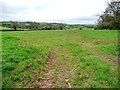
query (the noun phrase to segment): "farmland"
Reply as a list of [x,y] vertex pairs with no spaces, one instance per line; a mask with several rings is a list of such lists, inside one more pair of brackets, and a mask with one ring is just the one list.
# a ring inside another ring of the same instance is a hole
[[6,32],[2,32],[2,74],[3,82],[2,87],[5,88],[39,88],[58,88],[62,87],[73,88],[114,88],[118,87],[118,67],[117,56],[118,52],[117,48],[118,40],[118,30],[46,30],[42,31],[20,31]]

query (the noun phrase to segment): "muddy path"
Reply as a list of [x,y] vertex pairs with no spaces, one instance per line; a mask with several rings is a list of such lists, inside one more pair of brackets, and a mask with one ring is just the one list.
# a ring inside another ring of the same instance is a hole
[[[45,65],[46,69],[46,77],[40,82],[41,84],[41,88],[53,88],[58,87],[65,88],[69,88],[73,87],[74,82],[73,81],[75,77],[74,73],[75,74],[74,70],[76,66],[77,67],[76,63],[75,65],[76,61],[74,61],[74,58],[70,55],[69,54],[67,50],[63,49],[60,49],[56,48],[58,49],[54,49],[49,52],[48,59],[48,63]],[[62,53],[63,52],[65,53]]]
[[34,87],[39,88],[70,88],[72,87],[73,89],[75,82],[72,80],[74,80],[76,75],[74,74],[76,74],[75,70],[77,66],[76,61],[77,60],[74,60],[73,56],[69,54],[68,50],[63,49],[59,48],[57,48],[50,50],[50,51],[48,55],[48,60],[46,64],[45,65],[45,70],[38,73],[38,74],[42,75],[41,80],[32,82],[31,83],[29,87],[32,88],[36,88]]
[[46,67],[45,72],[45,78],[44,76],[43,80],[40,81],[40,87],[43,88],[54,88],[55,86],[55,82],[54,75],[53,77],[54,71],[56,69],[52,68],[55,66],[56,52],[53,50],[51,50],[48,55],[48,61],[45,66]]

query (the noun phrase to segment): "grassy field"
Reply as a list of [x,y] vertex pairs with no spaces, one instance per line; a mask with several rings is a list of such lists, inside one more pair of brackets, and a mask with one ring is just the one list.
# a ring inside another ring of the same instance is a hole
[[11,28],[0,26],[0,30],[11,30]]
[[2,51],[3,49],[2,56],[2,69],[3,85],[1,85],[5,88],[8,87],[17,88],[15,87],[23,88],[27,87],[32,88],[38,87],[45,88],[45,87],[50,88],[57,87],[55,88],[61,87],[66,88],[64,87],[75,88],[113,88],[118,87],[118,68],[117,55],[118,31],[116,30],[80,30],[65,30],[57,30],[49,31],[46,30],[42,31],[27,31],[7,32],[3,32],[2,35]]

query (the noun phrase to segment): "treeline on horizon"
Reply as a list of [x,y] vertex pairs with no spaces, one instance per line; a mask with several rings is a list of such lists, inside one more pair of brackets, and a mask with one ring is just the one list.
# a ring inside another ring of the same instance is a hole
[[77,29],[82,30],[84,28],[94,28],[95,25],[87,25],[75,24],[71,24],[57,23],[49,23],[35,22],[25,22],[11,21],[2,21],[1,23],[0,21],[0,25],[3,27],[7,27],[12,29],[10,30],[62,30]]

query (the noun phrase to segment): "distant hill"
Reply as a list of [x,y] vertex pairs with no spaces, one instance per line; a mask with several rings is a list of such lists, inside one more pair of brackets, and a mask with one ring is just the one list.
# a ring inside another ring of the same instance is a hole
[[61,30],[76,29],[80,29],[81,30],[83,28],[92,28],[96,25],[86,25],[76,24],[72,24],[58,23],[53,23],[39,22],[32,22],[28,21],[24,22],[12,21],[1,21],[0,24],[0,26],[8,28],[11,28],[11,30]]

